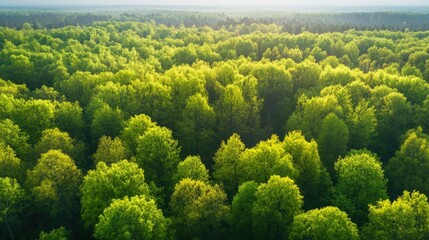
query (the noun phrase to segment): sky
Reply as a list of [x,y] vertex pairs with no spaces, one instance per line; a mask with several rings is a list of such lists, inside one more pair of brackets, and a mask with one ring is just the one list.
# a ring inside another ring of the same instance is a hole
[[291,6],[308,6],[315,5],[320,6],[331,5],[355,5],[359,6],[366,5],[429,5],[429,0],[0,0],[0,5],[33,5],[83,5],[151,5],[191,5],[200,6],[221,5],[225,6],[232,5],[236,6],[241,5],[247,6],[252,5]]

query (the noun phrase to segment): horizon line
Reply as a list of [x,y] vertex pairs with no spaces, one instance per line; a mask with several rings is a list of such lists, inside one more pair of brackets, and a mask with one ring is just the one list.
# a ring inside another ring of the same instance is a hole
[[170,7],[199,7],[203,6],[210,7],[243,7],[245,8],[251,6],[284,7],[389,7],[416,6],[414,7],[423,6],[429,6],[429,3],[425,4],[362,4],[325,4],[321,5],[315,4],[269,4],[249,3],[244,6],[240,4],[184,4],[143,4],[111,3],[107,4],[99,3],[56,3],[52,4],[44,3],[32,3],[28,4],[24,3],[0,3],[0,6],[20,7],[24,6],[131,6],[150,6],[157,7],[161,6]]

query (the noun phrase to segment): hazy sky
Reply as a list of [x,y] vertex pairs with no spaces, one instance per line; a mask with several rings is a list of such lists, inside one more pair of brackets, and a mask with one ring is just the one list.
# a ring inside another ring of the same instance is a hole
[[326,5],[429,5],[429,0],[0,0],[0,5],[52,5],[50,4],[59,5],[65,4],[70,5],[80,4],[101,5],[281,5],[285,6],[290,5],[317,5],[321,6]]

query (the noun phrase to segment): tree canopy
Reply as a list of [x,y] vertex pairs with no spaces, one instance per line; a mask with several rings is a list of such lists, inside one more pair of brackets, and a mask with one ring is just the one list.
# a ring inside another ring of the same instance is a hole
[[154,238],[181,239],[300,239],[313,238],[362,239],[428,238],[424,223],[429,187],[428,173],[429,105],[429,29],[427,8],[411,6],[412,12],[399,7],[393,11],[378,11],[353,7],[332,12],[291,12],[280,10],[232,11],[220,9],[188,9],[120,8],[62,9],[0,8],[0,186],[0,238],[11,239],[122,239]]

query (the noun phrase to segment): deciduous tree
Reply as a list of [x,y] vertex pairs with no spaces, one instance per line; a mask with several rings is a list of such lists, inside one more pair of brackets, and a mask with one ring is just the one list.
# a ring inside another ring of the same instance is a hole
[[244,166],[241,162],[241,156],[245,149],[245,145],[241,140],[239,134],[233,134],[226,142],[222,141],[221,146],[215,154],[214,159],[214,171],[213,175],[215,179],[218,183],[223,185],[225,190],[229,197],[234,196],[243,178]]
[[376,240],[387,239],[417,239],[421,240],[429,238],[429,205],[427,197],[423,194],[418,192],[412,192],[404,191],[403,195],[399,196],[395,201],[383,200],[376,203],[377,204],[370,205],[368,218],[370,219],[363,231],[363,239],[372,239]]
[[92,227],[98,222],[98,218],[105,208],[109,206],[113,200],[123,198],[126,196],[147,195],[149,192],[148,186],[145,182],[145,177],[142,169],[139,168],[137,164],[124,160],[117,163],[113,163],[109,168],[103,161],[98,163],[95,170],[90,170],[84,178],[81,188],[82,194],[81,200],[82,212],[82,218],[87,228]]
[[160,187],[172,186],[172,177],[180,160],[179,153],[180,155],[180,149],[177,140],[173,139],[171,131],[164,127],[153,127],[146,131],[139,139],[136,158],[138,165],[145,170],[145,175],[148,182],[152,181]]
[[254,236],[258,238],[271,239],[278,239],[287,238],[291,229],[294,216],[300,214],[303,203],[303,198],[300,193],[298,186],[288,177],[283,178],[277,175],[273,175],[266,184],[265,182],[257,187],[256,198],[252,208],[252,217]]
[[200,157],[198,156],[188,156],[188,157],[177,165],[177,170],[173,177],[176,183],[183,179],[188,178],[195,180],[199,180],[204,182],[208,182],[209,178],[208,170],[207,170],[205,166],[202,162]]
[[140,196],[128,197],[121,199],[115,199],[103,212],[100,216],[100,221],[95,226],[95,230],[94,237],[97,239],[127,239],[131,240],[136,239],[167,239],[172,236],[169,227],[170,223],[169,219],[164,217],[162,211],[158,209],[154,200],[146,197],[143,195]]
[[172,218],[178,239],[188,239],[192,238],[209,239],[218,239],[224,237],[227,215],[229,212],[229,207],[226,203],[227,196],[218,185],[212,186],[207,183],[200,181],[188,179],[182,179],[175,187],[174,193],[171,197],[170,205],[172,213]]
[[[50,150],[43,154],[42,154],[35,167],[27,172],[26,185],[34,198],[34,202],[38,212],[44,216],[48,216],[58,223],[63,224],[71,224],[69,221],[79,213],[79,195],[80,197],[79,187],[82,181],[82,175],[81,170],[77,168],[74,161],[70,157],[59,150]],[[47,221],[47,219],[40,219],[43,221]]]
[[335,169],[338,182],[335,186],[335,193],[333,201],[334,205],[347,212],[352,219],[358,224],[364,224],[368,210],[368,204],[373,204],[382,199],[387,199],[386,186],[387,182],[385,178],[381,163],[375,156],[367,152],[357,151],[344,158],[340,158],[335,164]]

